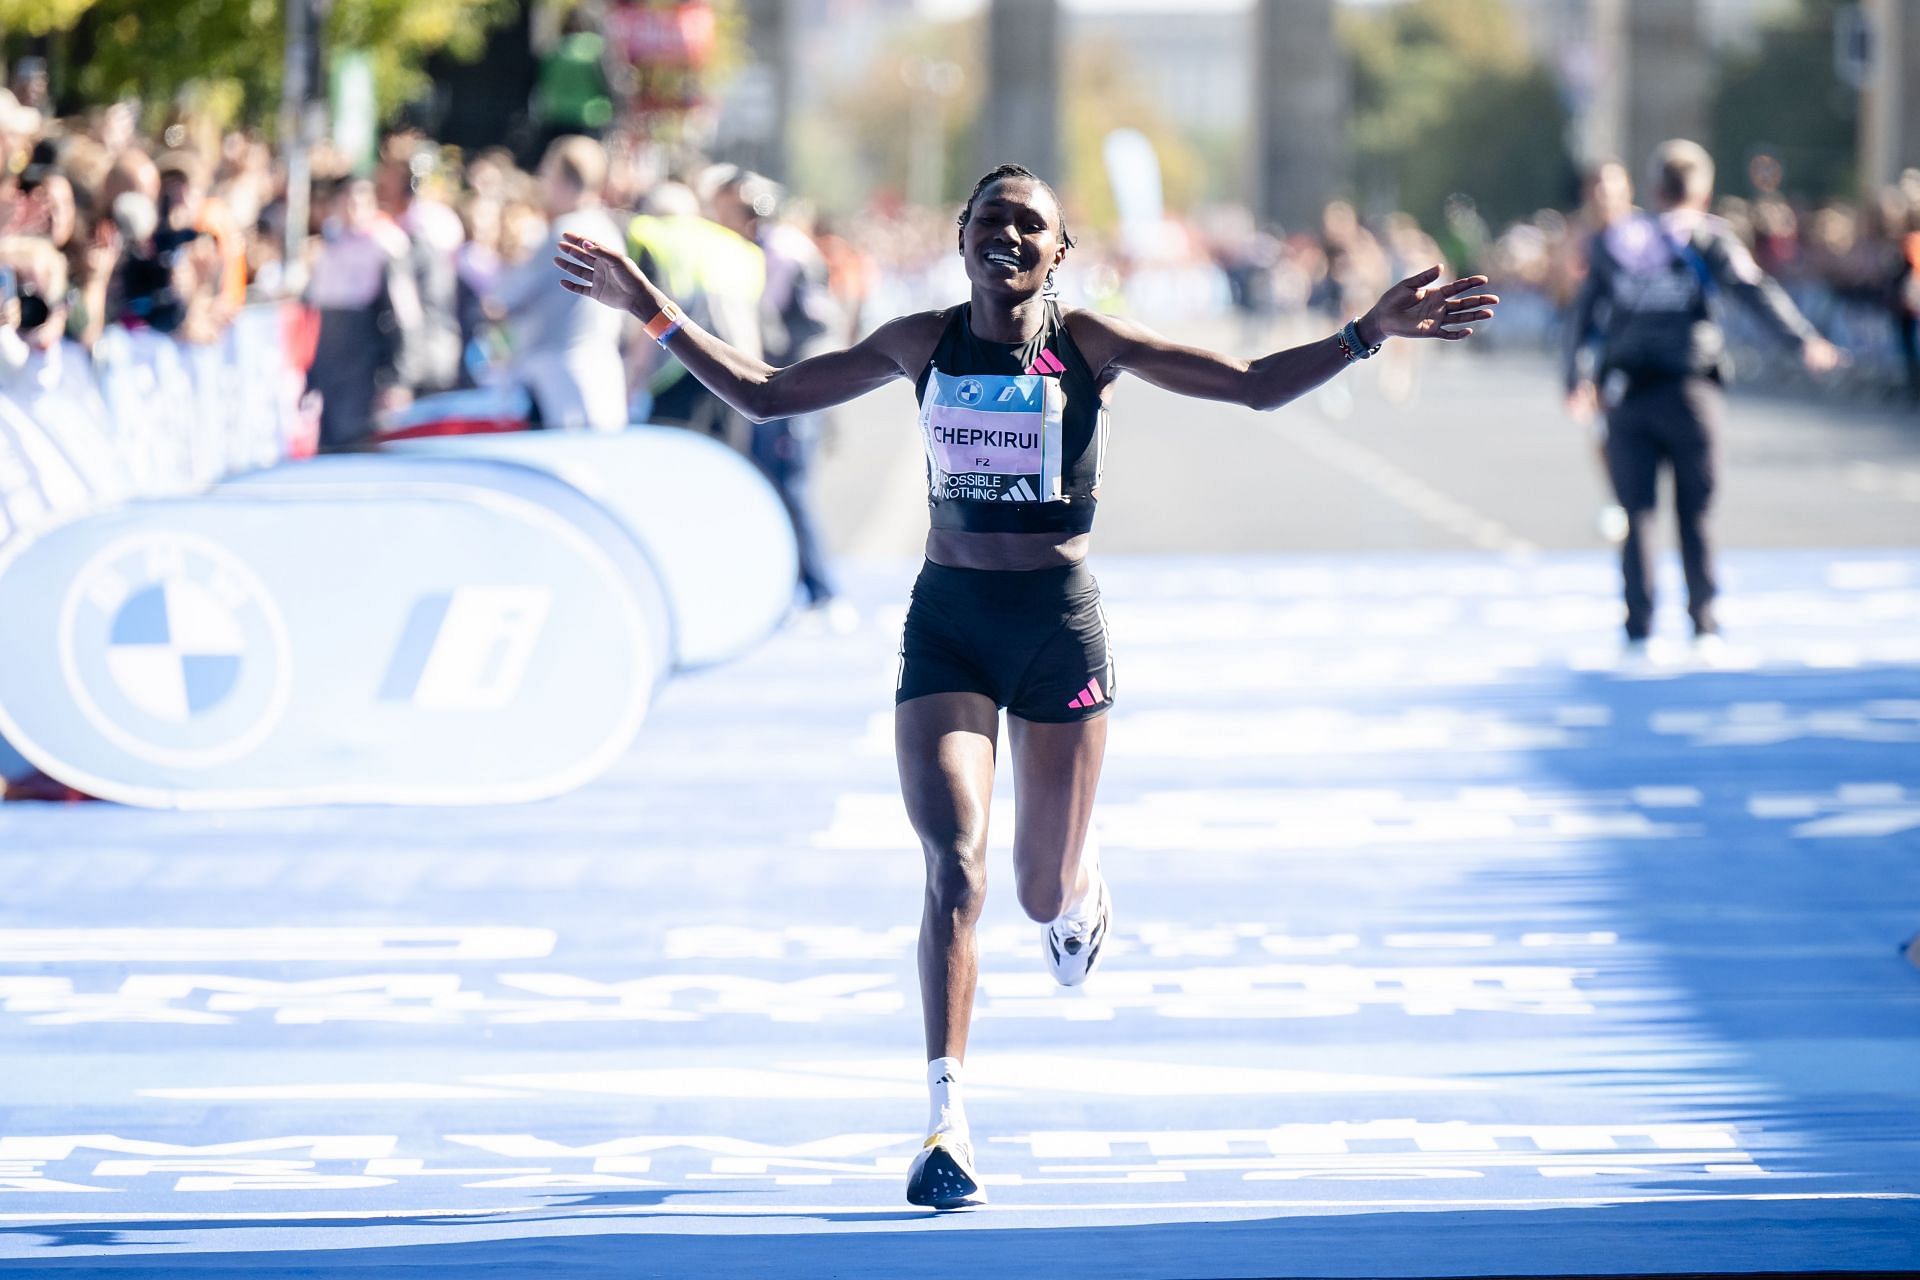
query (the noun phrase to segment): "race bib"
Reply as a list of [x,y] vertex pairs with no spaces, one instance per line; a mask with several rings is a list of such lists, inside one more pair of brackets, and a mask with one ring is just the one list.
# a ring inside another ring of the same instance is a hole
[[920,418],[932,497],[937,501],[1037,502],[1063,500],[1061,483],[1064,397],[1057,379],[1034,375],[953,375],[930,370]]

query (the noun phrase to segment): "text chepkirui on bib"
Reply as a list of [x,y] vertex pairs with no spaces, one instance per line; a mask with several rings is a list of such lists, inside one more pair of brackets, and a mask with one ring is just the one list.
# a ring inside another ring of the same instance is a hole
[[1063,500],[1061,483],[1064,397],[1057,379],[1034,375],[953,375],[931,369],[920,417],[932,496],[939,501],[1037,502]]

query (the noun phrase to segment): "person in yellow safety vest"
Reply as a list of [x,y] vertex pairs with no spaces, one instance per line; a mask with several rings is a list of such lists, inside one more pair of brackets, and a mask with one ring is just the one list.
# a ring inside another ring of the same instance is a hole
[[[686,185],[662,182],[648,195],[644,212],[633,219],[627,229],[627,253],[675,296],[689,317],[736,348],[758,357],[762,350],[760,308],[766,280],[765,253],[751,241],[701,215],[698,197]],[[649,421],[684,426],[719,437],[745,452],[749,425],[652,342],[634,343],[636,367],[630,369],[630,386],[647,387],[653,395]]]

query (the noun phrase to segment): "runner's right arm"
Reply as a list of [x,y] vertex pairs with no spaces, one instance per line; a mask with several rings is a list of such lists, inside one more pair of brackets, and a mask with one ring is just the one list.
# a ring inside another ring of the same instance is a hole
[[[736,411],[755,423],[798,416],[851,400],[898,377],[913,377],[937,340],[941,313],[923,313],[891,320],[855,345],[779,368],[744,353],[686,319],[668,341],[670,351],[694,377]],[[650,322],[672,303],[628,257],[583,237],[563,235],[554,263],[563,271],[562,285],[570,291]]]

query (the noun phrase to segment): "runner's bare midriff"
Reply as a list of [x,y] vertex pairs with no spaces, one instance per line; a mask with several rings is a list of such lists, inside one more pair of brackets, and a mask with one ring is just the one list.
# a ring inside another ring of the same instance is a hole
[[947,529],[932,529],[926,541],[926,557],[936,564],[954,568],[1020,571],[1040,570],[1075,564],[1087,558],[1091,533],[1065,534],[1054,532],[975,532]]

